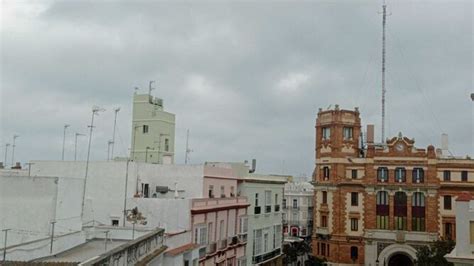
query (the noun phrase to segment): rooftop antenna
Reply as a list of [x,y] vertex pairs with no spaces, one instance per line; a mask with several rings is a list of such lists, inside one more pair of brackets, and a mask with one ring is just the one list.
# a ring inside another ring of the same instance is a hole
[[386,19],[387,15],[386,10],[387,4],[386,6],[385,0],[383,0],[382,11],[382,102],[381,106],[382,110],[382,117],[381,138],[381,143],[384,143],[385,137],[385,95],[386,91],[385,84],[385,73],[386,67],[385,69],[386,59],[386,33],[385,35],[386,29],[385,31],[386,25]]
[[189,129],[187,129],[186,144],[185,159],[185,164],[187,164],[189,159],[189,153],[193,151],[194,150],[189,149]]
[[150,81],[149,84],[149,95],[151,95],[151,92],[154,88],[153,89],[152,84],[156,81]]
[[115,139],[116,131],[117,117],[119,110],[120,112],[120,107],[118,107],[114,109],[115,114],[113,130],[113,136],[111,142],[112,140],[111,146],[112,144],[110,158],[111,159],[113,160],[114,153]]

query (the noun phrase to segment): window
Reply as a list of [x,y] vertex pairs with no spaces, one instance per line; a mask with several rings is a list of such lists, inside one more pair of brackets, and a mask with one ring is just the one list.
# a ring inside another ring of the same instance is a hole
[[443,173],[443,181],[451,181],[451,172],[449,170],[445,170]]
[[330,171],[329,167],[325,166],[323,168],[323,177],[325,180],[329,179],[330,175]]
[[326,127],[323,127],[322,130],[322,139],[325,140],[329,140],[330,138],[330,128]]
[[470,221],[470,244],[473,245],[474,243],[474,221]]
[[468,181],[468,172],[466,171],[462,171],[461,174],[461,181],[466,182]]
[[213,185],[209,185],[209,190],[208,194],[209,198],[214,198],[214,187]]
[[213,238],[214,240],[213,233],[213,224],[214,223],[210,222],[209,221],[207,229],[208,233],[208,238],[209,242],[212,242]]
[[399,167],[395,169],[395,181],[400,183],[402,182],[406,182],[406,172],[405,168],[401,167]]
[[202,245],[207,244],[207,229],[204,224],[204,226],[196,227],[195,230],[194,239],[194,243]]
[[261,207],[259,205],[259,195],[257,192],[255,195],[255,201],[254,214],[260,214],[261,212]]
[[219,240],[222,240],[226,238],[225,233],[225,225],[224,220],[221,220],[220,222],[220,226],[219,230],[220,228],[219,235]]
[[165,151],[169,151],[169,139],[167,138],[165,138]]
[[114,226],[119,226],[119,220],[118,219],[114,219],[111,221],[111,225]]
[[379,191],[376,196],[376,224],[378,229],[388,229],[389,208],[388,197],[388,192],[384,191]]
[[327,204],[327,191],[323,191],[322,194],[322,202],[323,204]]
[[356,218],[352,218],[350,219],[351,227],[351,231],[358,231],[358,219]]
[[287,207],[287,202],[286,198],[283,198],[282,203],[284,209],[288,208]]
[[262,229],[257,229],[259,230],[254,230],[254,256],[262,253]]
[[258,192],[257,194],[256,192],[255,197],[255,206],[259,206]]
[[235,197],[234,186],[231,186],[230,189],[230,197]]
[[388,180],[388,168],[384,167],[379,167],[377,171],[377,178],[379,182],[387,182]]
[[265,212],[267,213],[271,212],[271,191],[265,191]]
[[225,188],[226,187],[222,186],[220,188],[220,193],[221,193],[220,197],[223,198],[225,198]]
[[321,253],[324,257],[326,254],[326,245],[327,244],[323,243],[321,245]]
[[282,237],[282,225],[275,225],[274,228],[274,250],[275,248],[279,248],[281,247]]
[[298,208],[298,203],[297,199],[293,199],[293,208],[296,208],[294,209]]
[[145,198],[149,198],[149,184],[142,184],[142,190],[144,199]]
[[407,197],[405,193],[403,192],[396,192],[394,198],[394,212],[395,226],[395,230],[406,230],[406,229],[407,221],[406,223],[407,215]]
[[149,131],[149,126],[147,125],[143,125],[143,126],[142,130],[143,134],[147,134]]
[[358,174],[357,176],[357,170],[356,169],[352,169],[351,172],[352,179],[357,179]]
[[425,231],[425,198],[422,192],[414,192],[412,198],[412,230],[415,231]]
[[444,235],[445,239],[449,239],[449,240],[453,239],[453,224],[449,222],[444,224]]
[[351,260],[355,262],[358,258],[358,248],[354,246],[352,246],[350,250],[351,250]]
[[246,234],[248,231],[248,217],[240,217],[240,234]]
[[445,196],[444,197],[444,209],[447,210],[451,210],[452,208],[452,201],[451,196],[447,195]]
[[351,127],[344,127],[343,130],[343,136],[344,140],[352,140],[353,138],[353,128]]
[[358,192],[351,192],[351,206],[358,206]]
[[327,226],[327,216],[323,215],[321,217],[321,227],[322,227],[326,228]]
[[424,170],[421,168],[414,168],[412,174],[412,182],[415,183],[423,183],[424,181]]
[[264,241],[263,245],[264,249],[264,253],[267,253],[268,251],[268,233],[265,233],[264,236]]

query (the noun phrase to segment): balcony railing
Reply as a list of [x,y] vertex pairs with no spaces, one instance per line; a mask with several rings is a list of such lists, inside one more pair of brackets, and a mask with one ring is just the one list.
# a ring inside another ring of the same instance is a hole
[[239,240],[238,236],[232,236],[234,237],[230,237],[227,239],[228,245],[234,245],[238,244]]
[[329,233],[329,229],[326,227],[317,227],[315,231],[317,233],[315,234],[328,235]]
[[215,242],[208,244],[206,248],[206,254],[212,254],[216,252],[217,243]]
[[247,242],[247,233],[240,233],[238,237],[240,242],[245,243]]
[[227,239],[223,239],[218,241],[218,245],[217,246],[218,250],[222,250],[226,248],[227,246]]
[[255,264],[263,262],[271,259],[280,255],[281,253],[281,252],[280,248],[279,248],[265,254],[260,255],[256,256],[253,257],[253,263]]
[[205,257],[207,249],[207,247],[203,247],[199,249],[199,258]]

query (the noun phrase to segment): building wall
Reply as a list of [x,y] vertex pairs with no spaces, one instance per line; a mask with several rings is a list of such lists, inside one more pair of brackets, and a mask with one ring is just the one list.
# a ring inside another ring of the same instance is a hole
[[[174,163],[175,128],[175,115],[164,111],[163,104],[163,100],[154,97],[148,94],[135,94],[133,98],[132,129],[132,141],[131,157],[134,161],[164,164]],[[148,126],[148,132],[144,132],[143,125]],[[165,149],[166,139],[168,139],[168,150]]]
[[[315,184],[315,218],[316,226],[313,237],[313,253],[317,256],[326,257],[331,263],[375,265],[375,261],[389,260],[391,255],[400,252],[408,255],[410,259],[415,260],[416,248],[421,245],[430,243],[439,236],[445,237],[444,230],[449,223],[454,234],[455,209],[454,201],[462,191],[466,190],[474,194],[474,185],[470,184],[471,176],[474,169],[474,160],[455,158],[444,159],[436,155],[434,146],[429,146],[425,149],[419,149],[414,146],[415,141],[401,135],[388,139],[384,146],[369,142],[361,154],[358,147],[360,127],[359,111],[340,110],[337,106],[335,110],[324,111],[320,110],[316,123],[316,163],[313,177]],[[386,191],[388,195],[388,220],[387,229],[377,229],[376,196],[379,191]],[[416,232],[413,227],[414,208],[412,208],[414,192],[424,194],[424,229]],[[395,216],[395,196],[397,192],[404,192],[406,196],[406,217],[404,230],[397,230]],[[320,215],[326,212],[330,213],[332,228],[321,228]],[[423,168],[424,178],[423,182],[415,182],[412,178],[413,168]],[[377,179],[379,167],[388,168],[388,180],[384,182]],[[395,180],[397,167],[403,167],[406,172],[406,180],[399,182]],[[359,206],[351,206],[351,192],[359,192]],[[359,218],[358,229],[355,233],[350,230],[350,218]],[[447,210],[443,208],[445,195],[451,196],[452,210]],[[321,191],[328,191],[328,207],[321,204]],[[343,130],[346,126],[353,129],[353,137],[344,139]],[[443,170],[451,170],[451,180],[443,181]],[[461,181],[461,171],[468,171],[468,181]],[[351,254],[351,247],[357,248],[358,255],[355,260]],[[327,131],[328,127],[331,133],[329,138],[323,138],[323,131]],[[352,170],[357,170],[357,177],[352,179]],[[326,254],[322,254],[321,249],[323,244]]]
[[[277,182],[269,182],[265,180],[257,181],[259,180],[246,181],[246,177],[239,185],[240,194],[245,196],[248,198],[250,205],[248,211],[248,242],[245,250],[248,265],[253,265],[253,258],[257,256],[273,252],[277,253],[269,259],[272,260],[276,259],[280,256],[283,238],[282,213],[281,203],[283,196],[284,183],[286,183],[287,178],[284,177],[274,178]],[[255,232],[258,230],[262,230],[262,240],[266,232],[268,235],[268,240],[267,253],[263,245],[263,239],[262,242],[262,251],[258,254],[254,254],[255,238]],[[271,191],[271,212],[265,214],[265,191]],[[257,192],[259,196],[259,200],[258,204],[261,208],[261,214],[255,214],[256,200],[255,201]],[[279,235],[275,235],[275,228],[278,227],[282,229]],[[275,212],[275,205],[279,205],[281,209],[277,212]],[[278,194],[278,202],[275,202],[275,194]],[[274,246],[273,244],[274,238],[276,241]],[[267,180],[272,179],[267,177]]]

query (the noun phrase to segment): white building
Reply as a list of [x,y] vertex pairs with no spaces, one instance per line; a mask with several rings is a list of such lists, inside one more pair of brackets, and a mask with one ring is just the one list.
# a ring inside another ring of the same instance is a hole
[[456,221],[456,245],[454,249],[448,254],[445,257],[447,260],[457,266],[461,266],[474,265],[474,198],[467,192],[460,195],[456,200],[456,215],[455,213]]
[[281,265],[282,243],[283,239],[282,226],[282,211],[281,207],[283,196],[284,185],[290,177],[286,176],[248,174],[243,177],[238,189],[239,194],[248,198],[250,204],[248,212],[248,220],[245,222],[248,223],[248,243],[246,249],[247,265]]
[[284,235],[288,236],[306,238],[310,238],[312,233],[313,223],[313,203],[314,187],[308,182],[289,182],[285,184],[284,190],[283,209],[284,213],[283,218],[283,227]]

